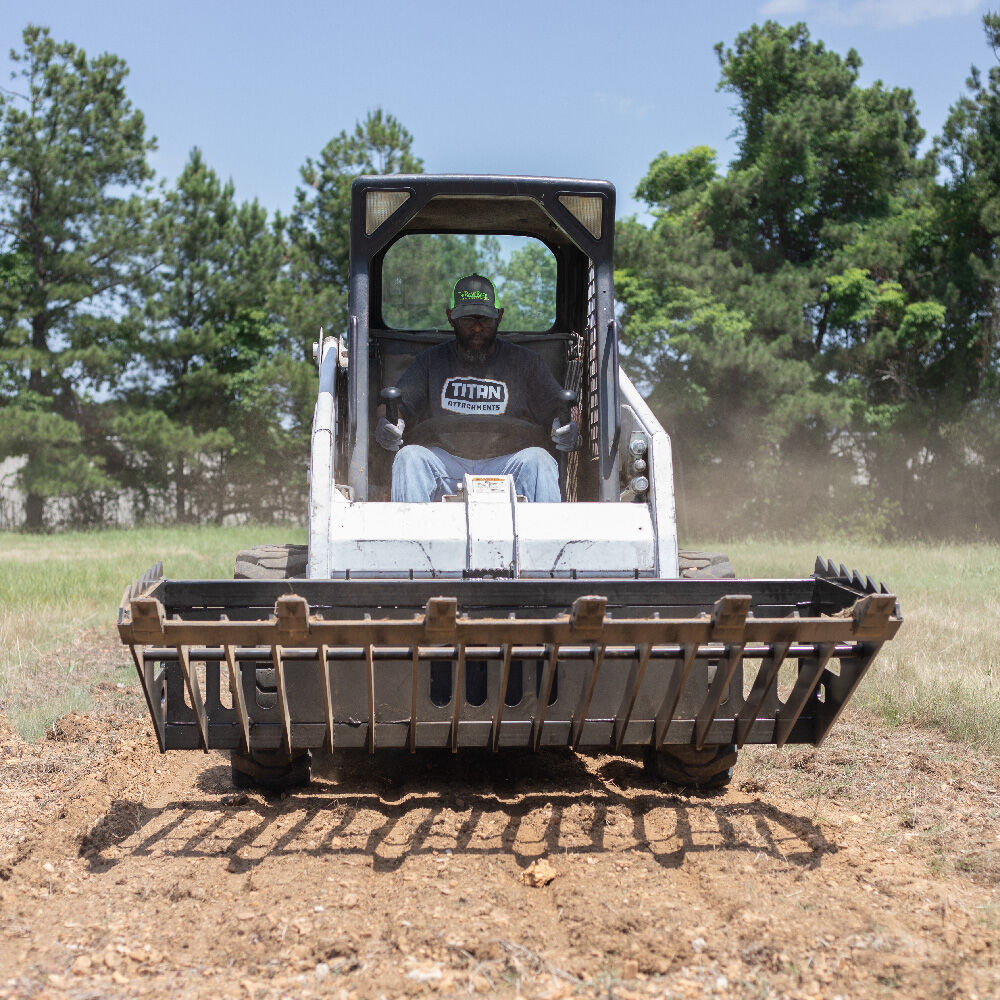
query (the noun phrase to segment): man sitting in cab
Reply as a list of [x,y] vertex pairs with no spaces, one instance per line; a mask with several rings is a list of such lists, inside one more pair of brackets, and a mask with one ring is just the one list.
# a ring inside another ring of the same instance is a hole
[[504,309],[497,308],[495,287],[490,279],[475,273],[459,278],[445,312],[456,339],[428,348],[419,354],[399,380],[399,419],[394,422],[380,415],[374,437],[385,450],[396,453],[392,470],[391,500],[399,502],[428,502],[455,493],[464,475],[512,475],[517,494],[532,502],[560,502],[558,463],[547,448],[550,439],[558,452],[574,451],[582,441],[575,420],[559,426],[559,415],[565,404],[562,389],[540,357],[532,351],[496,337]]

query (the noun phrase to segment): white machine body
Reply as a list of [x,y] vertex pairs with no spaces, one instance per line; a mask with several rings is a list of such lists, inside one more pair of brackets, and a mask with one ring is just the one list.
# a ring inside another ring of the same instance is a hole
[[675,578],[679,575],[671,448],[669,438],[625,373],[619,369],[622,438],[626,443],[638,437],[644,441],[649,488],[641,498],[614,504],[595,502],[529,503],[516,496],[512,476],[466,476],[458,495],[435,503],[352,501],[347,490],[333,481],[333,460],[337,423],[335,381],[338,366],[347,366],[347,355],[339,338],[326,338],[316,347],[320,362],[320,384],[312,431],[309,518],[309,579],[415,578],[570,578],[574,577]]

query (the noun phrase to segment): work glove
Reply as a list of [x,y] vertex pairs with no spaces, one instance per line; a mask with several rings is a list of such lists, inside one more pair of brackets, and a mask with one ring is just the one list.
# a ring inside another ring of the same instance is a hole
[[576,420],[560,426],[557,418],[552,425],[551,439],[554,443],[557,451],[569,453],[576,450],[583,443]]
[[376,442],[384,449],[393,453],[399,450],[402,445],[405,426],[405,421],[401,418],[394,424],[390,422],[384,416],[379,419],[375,431]]

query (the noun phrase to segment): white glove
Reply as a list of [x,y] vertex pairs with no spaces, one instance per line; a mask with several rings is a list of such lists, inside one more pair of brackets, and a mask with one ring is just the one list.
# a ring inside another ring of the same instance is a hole
[[402,445],[405,426],[405,421],[401,417],[396,424],[390,423],[384,416],[379,419],[375,432],[376,441],[384,449],[393,453],[399,450]]
[[572,421],[560,427],[556,418],[552,425],[551,439],[554,443],[557,451],[570,453],[580,447],[582,440],[576,421]]

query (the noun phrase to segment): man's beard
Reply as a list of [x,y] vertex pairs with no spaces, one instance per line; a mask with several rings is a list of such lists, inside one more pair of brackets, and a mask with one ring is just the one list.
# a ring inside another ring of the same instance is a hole
[[456,344],[459,355],[464,361],[472,363],[482,363],[490,359],[494,354],[496,350],[496,334],[481,348],[475,348],[470,345],[465,344],[460,338],[456,338]]
[[457,344],[458,353],[463,360],[474,363],[482,363],[486,361],[493,355],[495,348],[495,340],[487,346],[479,350],[466,347],[460,343]]

